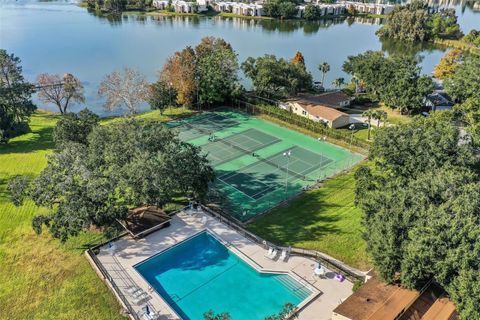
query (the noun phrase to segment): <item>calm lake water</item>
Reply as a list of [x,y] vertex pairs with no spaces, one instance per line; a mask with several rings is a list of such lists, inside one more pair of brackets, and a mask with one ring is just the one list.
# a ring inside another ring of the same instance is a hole
[[[119,21],[98,17],[77,6],[75,2],[53,1],[10,1],[0,0],[0,47],[20,57],[26,77],[33,81],[39,73],[72,73],[84,82],[87,100],[86,105],[101,115],[109,115],[102,109],[102,102],[97,93],[98,84],[105,75],[124,66],[136,68],[146,75],[149,80],[154,81],[158,71],[172,53],[189,45],[193,46],[206,36],[222,37],[233,45],[241,63],[249,56],[260,56],[266,54],[274,54],[280,57],[291,58],[297,50],[303,53],[308,68],[316,79],[321,78],[316,66],[326,60],[332,67],[327,76],[328,83],[338,77],[350,78],[342,72],[341,67],[347,56],[361,53],[367,50],[383,50],[389,54],[402,53],[419,54],[422,58],[422,68],[425,73],[430,73],[446,49],[429,45],[406,46],[400,43],[379,41],[375,33],[379,26],[378,21],[328,20],[310,23],[251,20],[234,18],[148,17],[133,15],[124,15]],[[480,29],[480,11],[473,11],[473,3],[456,5],[460,24],[464,33],[473,28]],[[40,107],[55,111],[55,106],[45,106],[39,103]],[[76,105],[71,109],[75,111],[85,107]],[[249,81],[243,81],[247,87]]]

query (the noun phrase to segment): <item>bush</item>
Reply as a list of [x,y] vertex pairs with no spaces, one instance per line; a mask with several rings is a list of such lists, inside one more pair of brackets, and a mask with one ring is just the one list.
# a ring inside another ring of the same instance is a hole
[[355,292],[363,286],[364,282],[360,280],[356,280],[353,285],[352,291]]
[[0,125],[0,143],[8,143],[8,141],[12,138],[19,136],[26,133],[30,132],[30,128],[27,122],[14,122],[10,123],[11,127],[7,125],[2,129]]

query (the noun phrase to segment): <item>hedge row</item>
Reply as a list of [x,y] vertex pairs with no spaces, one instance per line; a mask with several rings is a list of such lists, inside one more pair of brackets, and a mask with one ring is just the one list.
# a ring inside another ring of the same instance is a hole
[[363,149],[368,150],[370,145],[369,143],[365,141],[352,136],[348,131],[343,131],[336,129],[329,128],[329,127],[322,123],[314,121],[296,114],[290,111],[282,109],[276,106],[261,104],[254,104],[243,101],[237,101],[236,107],[255,115],[262,114],[270,116],[282,121],[293,124],[297,126],[327,137],[343,141],[347,143]]

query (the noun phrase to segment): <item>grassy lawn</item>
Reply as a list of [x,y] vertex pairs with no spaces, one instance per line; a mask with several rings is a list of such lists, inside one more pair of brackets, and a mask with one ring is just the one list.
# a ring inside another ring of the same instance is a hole
[[412,121],[412,117],[407,115],[403,115],[399,112],[396,110],[391,110],[393,109],[387,107],[382,104],[378,109],[382,109],[381,110],[386,112],[387,114],[387,123],[397,125],[406,124]]
[[[354,131],[353,132],[353,136],[357,138],[368,142],[368,128],[357,125]],[[344,131],[345,132],[349,132],[351,133],[350,129],[346,128],[339,128],[338,130]],[[372,126],[371,134],[372,134],[375,128],[373,127]]]
[[249,230],[275,243],[309,249],[314,249],[328,254],[354,267],[364,270],[370,269],[370,262],[366,250],[366,244],[362,237],[363,228],[361,223],[363,212],[354,206],[354,180],[353,173],[339,175],[324,183],[322,187],[304,194],[292,201],[285,207],[278,208],[258,219],[248,226]]
[[[46,166],[46,155],[52,152],[53,145],[52,136],[53,128],[59,116],[51,113],[39,111],[32,116],[30,125],[32,132],[13,139],[6,145],[0,145],[0,319],[126,319],[119,314],[120,307],[113,296],[93,270],[83,255],[83,251],[91,244],[100,242],[103,238],[102,234],[90,232],[82,234],[63,244],[49,236],[47,232],[38,237],[31,228],[31,220],[34,215],[46,212],[46,209],[37,207],[30,201],[17,208],[8,199],[7,184],[8,180],[17,175],[25,175],[36,176]],[[168,116],[161,117],[158,111],[141,114],[140,118],[148,120],[167,120],[185,114],[184,108],[167,111]],[[114,121],[108,119],[103,122]]]

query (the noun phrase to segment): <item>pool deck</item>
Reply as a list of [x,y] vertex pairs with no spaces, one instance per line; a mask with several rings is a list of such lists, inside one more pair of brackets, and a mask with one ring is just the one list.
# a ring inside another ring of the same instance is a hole
[[[206,229],[224,243],[229,244],[228,248],[257,270],[265,272],[276,272],[289,274],[310,288],[314,292],[300,307],[299,320],[315,320],[330,319],[334,308],[352,294],[353,284],[347,280],[340,282],[334,279],[335,274],[328,269],[324,278],[316,277],[313,272],[315,261],[299,256],[292,256],[285,262],[277,260],[273,261],[265,257],[266,250],[258,244],[252,242],[220,221],[200,211],[189,215],[183,211],[174,216],[169,227],[157,231],[139,240],[135,240],[127,236],[114,241],[114,248],[109,249],[105,246],[101,248],[97,258],[108,273],[124,296],[139,315],[143,313],[142,308],[146,303],[156,312],[159,317],[154,319],[180,319],[164,300],[153,290],[149,289],[149,285],[138,272],[134,269],[134,265]],[[134,302],[132,297],[127,291],[127,287],[138,286],[149,294],[144,301],[138,305]]]

